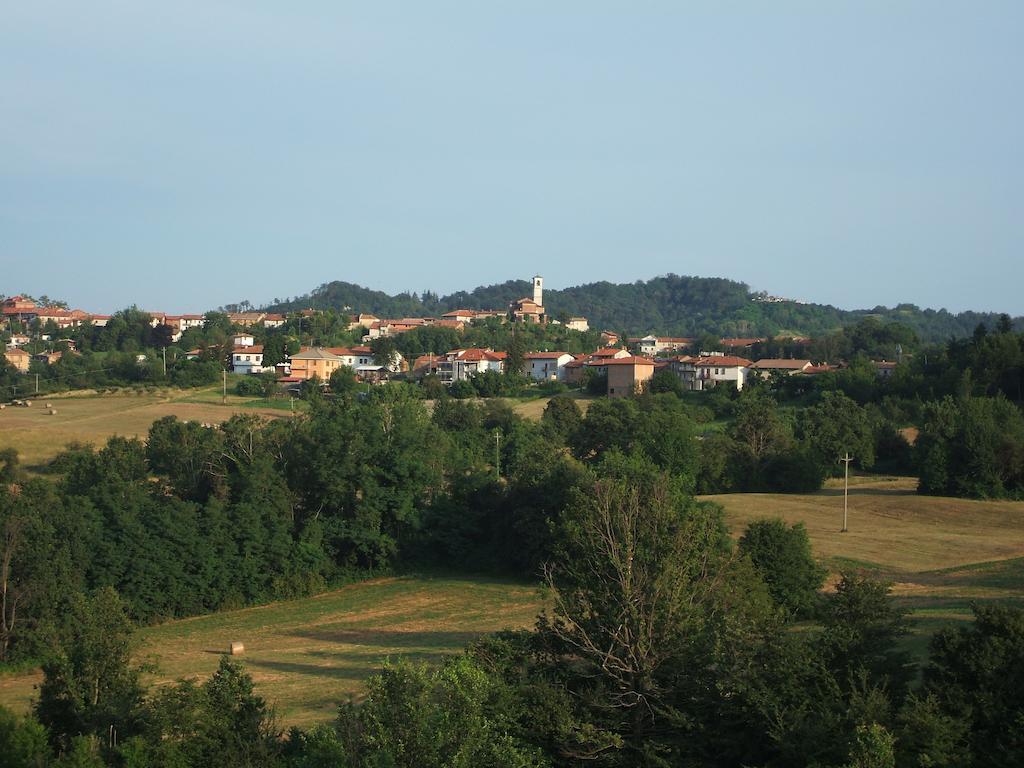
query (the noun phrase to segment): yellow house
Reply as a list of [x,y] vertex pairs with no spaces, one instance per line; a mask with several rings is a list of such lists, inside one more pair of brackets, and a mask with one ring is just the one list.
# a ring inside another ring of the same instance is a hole
[[321,381],[325,382],[329,380],[331,375],[345,361],[339,356],[322,348],[314,348],[310,349],[304,349],[290,358],[291,362],[290,373],[291,377],[303,379],[309,379],[315,376]]

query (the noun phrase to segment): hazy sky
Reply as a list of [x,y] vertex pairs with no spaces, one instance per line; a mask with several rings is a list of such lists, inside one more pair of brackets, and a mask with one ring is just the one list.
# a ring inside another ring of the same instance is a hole
[[443,293],[541,273],[553,289],[602,279],[626,282],[668,273],[732,277],[769,292],[853,308],[909,301],[924,306],[1024,312],[1024,2],[960,2],[595,2],[283,2],[0,1],[0,293],[47,293],[96,312],[134,304],[157,311],[196,311],[247,298],[255,303],[303,293],[328,280],[345,279],[389,292],[430,289]]

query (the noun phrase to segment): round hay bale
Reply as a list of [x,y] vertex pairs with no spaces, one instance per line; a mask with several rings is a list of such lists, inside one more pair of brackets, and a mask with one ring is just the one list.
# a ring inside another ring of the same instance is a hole
[[24,404],[26,407],[31,407],[32,403],[30,400],[26,400],[25,399]]
[[243,643],[239,642],[230,643],[229,651],[230,655],[235,656],[243,654],[245,649]]
[[45,406],[47,409],[52,408],[52,407],[51,403],[46,403]]
[[52,408],[49,411],[49,415],[57,415],[57,410]]

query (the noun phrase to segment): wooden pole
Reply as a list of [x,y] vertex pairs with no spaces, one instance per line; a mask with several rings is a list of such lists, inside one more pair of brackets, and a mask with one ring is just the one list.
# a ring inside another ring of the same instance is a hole
[[226,368],[222,372],[222,403],[226,403]]
[[841,532],[848,532],[848,489],[849,465],[853,458],[846,452],[840,460],[845,463],[844,482],[844,506],[843,525]]

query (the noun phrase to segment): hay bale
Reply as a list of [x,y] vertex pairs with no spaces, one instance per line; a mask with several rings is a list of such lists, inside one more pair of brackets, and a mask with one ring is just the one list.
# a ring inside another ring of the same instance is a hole
[[229,650],[230,655],[235,656],[243,654],[245,649],[243,643],[239,642],[231,642]]
[[52,408],[49,411],[49,415],[57,415],[57,410]]
[[31,407],[32,403],[30,400],[25,400],[24,403],[25,407]]

